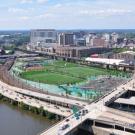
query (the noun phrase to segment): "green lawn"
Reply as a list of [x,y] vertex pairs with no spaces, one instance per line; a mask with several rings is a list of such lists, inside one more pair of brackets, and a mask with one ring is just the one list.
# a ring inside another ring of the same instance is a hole
[[44,65],[45,69],[41,71],[29,71],[21,73],[20,74],[20,75],[22,78],[38,82],[41,81],[39,82],[50,84],[58,84],[56,85],[64,84],[68,84],[74,83],[81,82],[87,79],[87,77],[94,76],[110,74],[113,75],[117,75],[121,73],[120,71],[108,70],[108,71],[105,69],[90,67],[85,66],[81,66],[77,64],[64,62],[65,61],[56,61],[52,63],[45,66]]
[[95,69],[91,67],[71,67],[73,68],[68,68],[62,69],[62,71],[68,74],[70,74],[77,77],[82,77],[86,78],[87,77],[92,76],[95,75],[93,76],[99,75],[106,74],[105,70],[100,69],[96,69],[95,67]]
[[74,63],[67,62],[61,61],[54,61],[54,62],[44,66],[46,67],[50,66],[62,68],[67,67],[67,68],[72,67],[77,67],[78,65]]
[[58,74],[59,73],[54,73],[42,71],[28,71],[30,72],[25,72],[22,74],[21,75],[22,78],[26,78],[25,79],[34,81],[39,82],[50,84],[56,84],[58,85],[70,83],[74,83],[83,81],[82,79],[66,75]]

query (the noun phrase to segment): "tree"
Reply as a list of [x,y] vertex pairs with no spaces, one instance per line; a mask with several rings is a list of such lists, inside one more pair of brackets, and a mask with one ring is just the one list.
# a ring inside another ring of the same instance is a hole
[[82,97],[82,93],[80,92],[77,93],[78,97]]
[[39,114],[43,116],[44,112],[44,109],[42,105],[39,109]]

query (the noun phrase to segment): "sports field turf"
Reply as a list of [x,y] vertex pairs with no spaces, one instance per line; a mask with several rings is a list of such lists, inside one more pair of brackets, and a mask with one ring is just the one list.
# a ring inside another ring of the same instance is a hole
[[21,75],[23,78],[34,81],[39,82],[50,84],[58,84],[58,85],[62,84],[73,83],[83,81],[82,79],[77,78],[66,75],[62,75],[58,73],[53,73],[41,71],[42,72],[37,71],[39,72],[33,71],[29,71],[31,72],[26,72]]
[[44,64],[44,70],[40,71],[29,71],[21,73],[20,75],[22,78],[34,81],[39,82],[50,84],[54,84],[58,85],[65,84],[70,84],[80,82],[86,81],[87,77],[100,75],[113,74],[117,74],[117,72],[113,72],[111,71],[107,72],[107,70],[98,68],[83,66],[81,66],[77,64],[64,62],[65,61],[55,61],[55,62]]

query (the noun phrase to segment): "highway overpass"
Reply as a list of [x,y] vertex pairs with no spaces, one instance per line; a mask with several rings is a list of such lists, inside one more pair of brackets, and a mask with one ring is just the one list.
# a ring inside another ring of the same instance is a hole
[[[87,105],[88,104],[87,102],[79,101],[73,99],[69,99],[64,97],[60,97],[49,95],[44,94],[28,90],[19,88],[12,86],[9,85],[1,81],[0,82],[0,93],[4,96],[19,102],[23,102],[22,101],[28,105],[38,107],[36,108],[40,108],[41,106],[41,104],[44,108],[44,110],[48,110],[48,111],[58,115],[66,117],[72,114],[72,108],[73,106],[77,106],[77,107],[81,108]],[[25,98],[21,99],[23,98],[21,97],[27,97]],[[55,107],[58,106],[57,108]],[[37,102],[38,100],[38,104]],[[60,109],[57,109],[58,108]]]
[[[72,115],[67,118],[46,131],[45,131],[39,135],[59,135],[57,134],[63,135],[67,135],[71,134],[74,129],[75,129],[82,123],[88,119],[90,119],[94,121],[96,120],[105,113],[107,112],[107,110],[105,104],[105,103],[111,101],[109,100],[115,99],[122,94],[127,91],[129,87],[133,86],[133,85],[135,81],[135,77],[134,76],[131,80],[124,84],[123,84],[112,91],[97,101],[94,102],[94,103],[87,105],[81,110],[79,111],[88,110],[88,113],[80,118],[79,120],[77,119],[76,119],[75,115]],[[125,116],[121,117],[117,117],[120,115],[116,115],[116,120],[118,119],[120,120],[116,121],[115,122],[114,124],[119,126],[121,125],[125,130],[125,128],[130,130],[131,128],[134,132],[135,131],[135,127],[131,127],[128,125],[132,122],[133,125],[135,122],[135,120],[133,121],[132,117],[128,117],[128,119],[125,119]],[[64,130],[60,130],[60,127],[65,124],[66,123],[70,126]],[[112,113],[109,117],[111,118],[113,115]],[[65,120],[68,119],[68,122]],[[126,123],[124,126],[123,123]],[[110,122],[108,121],[108,123],[112,123]],[[115,127],[114,128],[115,130]],[[125,132],[126,134],[126,131]]]

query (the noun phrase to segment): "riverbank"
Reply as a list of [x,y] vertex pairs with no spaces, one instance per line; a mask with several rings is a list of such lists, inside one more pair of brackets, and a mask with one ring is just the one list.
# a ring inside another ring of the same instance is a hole
[[[3,135],[36,135],[40,132],[52,126],[55,122],[53,122],[39,115],[34,114],[28,111],[23,110],[6,102],[0,101],[0,118],[1,122],[0,129],[0,134]],[[8,127],[8,131],[7,129]]]
[[55,122],[58,122],[61,118],[61,117],[55,114],[49,112],[43,109],[43,107],[38,108],[36,107],[30,106],[22,102],[15,101],[9,98],[4,96],[1,94],[0,95],[0,102],[8,103],[14,107],[17,107],[15,108],[19,109],[23,111],[27,111],[36,115],[42,116],[43,117],[49,120],[51,120]]

